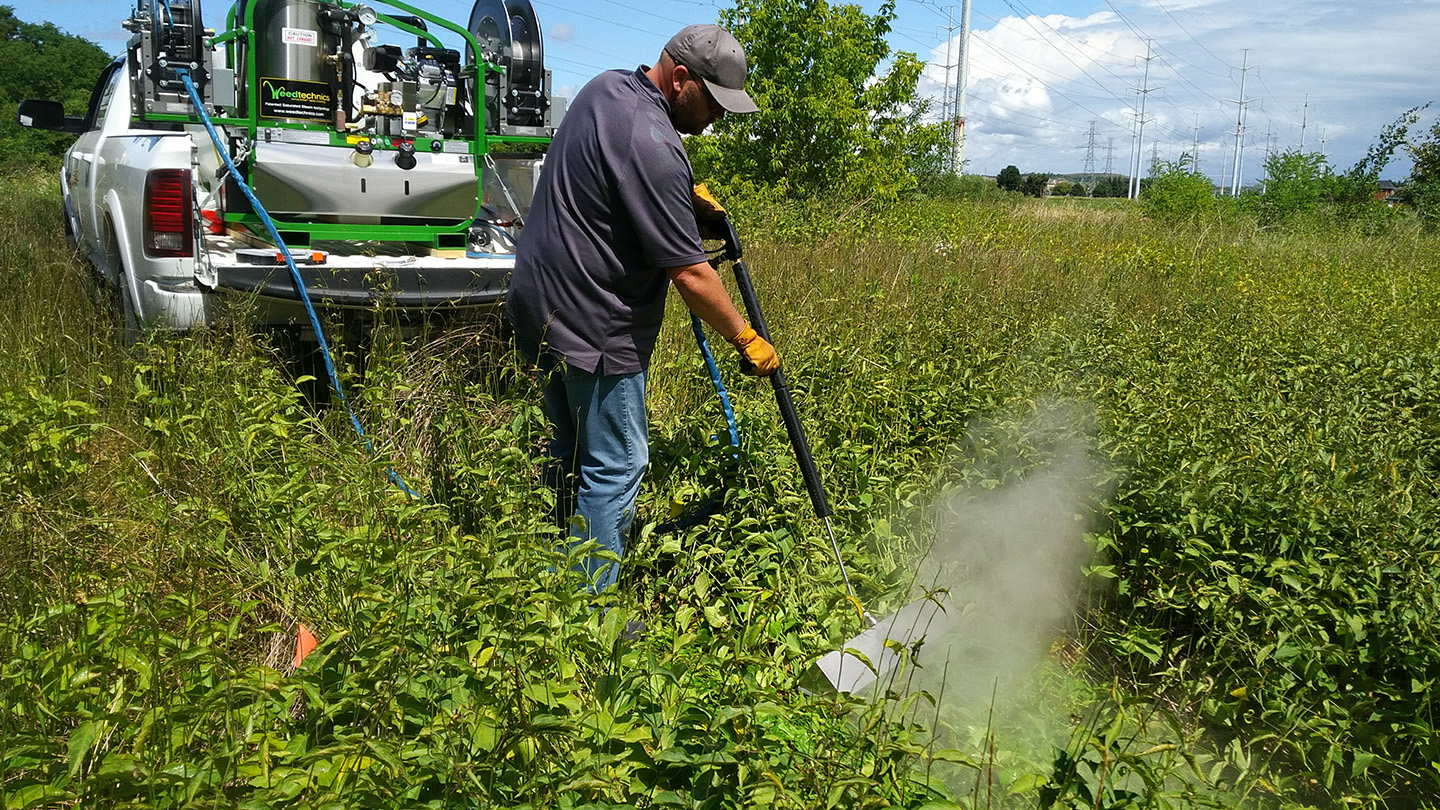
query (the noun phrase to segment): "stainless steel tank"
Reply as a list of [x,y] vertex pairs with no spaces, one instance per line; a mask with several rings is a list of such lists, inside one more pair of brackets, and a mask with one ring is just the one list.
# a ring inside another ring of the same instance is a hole
[[322,4],[311,0],[246,0],[241,9],[253,8],[256,70],[252,84],[262,123],[268,121],[308,122],[333,121],[339,89],[333,60],[327,59],[338,51],[340,36],[321,21]]

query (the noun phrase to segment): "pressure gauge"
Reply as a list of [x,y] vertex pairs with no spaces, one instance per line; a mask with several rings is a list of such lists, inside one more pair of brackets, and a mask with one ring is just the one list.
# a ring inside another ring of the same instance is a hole
[[370,26],[375,24],[378,18],[377,12],[371,7],[364,5],[357,5],[352,7],[351,12],[355,15],[355,19],[364,26]]
[[402,92],[398,90],[392,90],[390,93],[389,98],[391,105],[398,107],[402,106],[404,101],[404,96]]

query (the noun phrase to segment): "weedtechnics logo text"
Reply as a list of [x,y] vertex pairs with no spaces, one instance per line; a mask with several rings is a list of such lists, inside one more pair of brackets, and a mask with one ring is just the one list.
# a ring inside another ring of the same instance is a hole
[[270,119],[312,121],[325,121],[333,114],[334,96],[333,90],[327,83],[274,77],[262,77],[260,82],[261,90],[259,97],[260,117]]
[[320,93],[301,90],[295,90],[267,81],[262,84],[269,93],[272,100],[298,101],[315,103],[328,104],[331,99],[329,93]]

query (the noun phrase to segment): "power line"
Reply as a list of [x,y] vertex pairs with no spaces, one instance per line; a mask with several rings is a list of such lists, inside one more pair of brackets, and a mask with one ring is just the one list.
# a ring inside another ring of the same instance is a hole
[[1220,64],[1224,66],[1228,67],[1228,63],[1214,54],[1198,39],[1186,29],[1184,25],[1158,0],[1152,0],[1155,6],[1159,7],[1180,29],[1186,36]]
[[[1123,103],[1123,99],[1116,95],[1108,88],[1101,83],[1083,67],[1074,61],[1063,49],[1056,47],[1055,50],[1088,79],[1103,91],[1115,98]],[[1044,36],[1030,21],[1030,17],[1022,17],[1022,21],[1029,27],[1037,33],[1041,35],[1046,44],[1054,46],[1054,43]],[[1005,4],[1008,7],[1018,15],[1022,14],[1010,0],[1002,0]],[[1030,15],[1039,19],[1039,16],[1030,11]]]
[[663,38],[667,38],[674,32],[664,33],[619,22],[614,19],[587,13],[564,7],[542,0],[531,0],[536,5],[547,7],[570,14],[608,24],[636,32]]
[[1039,78],[1025,71],[1006,54],[998,48],[982,39],[975,38],[975,41],[986,46],[1001,58],[1018,68],[1029,77],[1038,82],[1048,90],[1061,97],[1093,116],[1103,118],[1104,116],[1092,110],[1059,90],[1054,88]]

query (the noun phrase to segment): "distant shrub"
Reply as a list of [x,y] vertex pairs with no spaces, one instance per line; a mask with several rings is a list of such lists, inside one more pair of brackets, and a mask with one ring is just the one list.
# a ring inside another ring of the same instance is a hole
[[1255,201],[1256,215],[1260,225],[1297,224],[1303,220],[1313,221],[1332,179],[1332,173],[1324,156],[1319,153],[1303,153],[1296,150],[1269,155],[1264,164],[1266,172],[1262,192]]
[[1155,174],[1142,185],[1140,199],[1142,208],[1147,216],[1162,222],[1178,222],[1213,212],[1216,205],[1216,199],[1210,179],[1188,167],[1188,162],[1160,163]]
[[921,185],[921,191],[924,195],[934,198],[980,200],[1005,198],[1006,194],[995,182],[980,175],[966,175],[944,174],[931,178]]
[[1046,196],[1046,188],[1050,175],[1047,173],[1031,173],[1026,175],[1020,190],[1026,195],[1039,198]]

